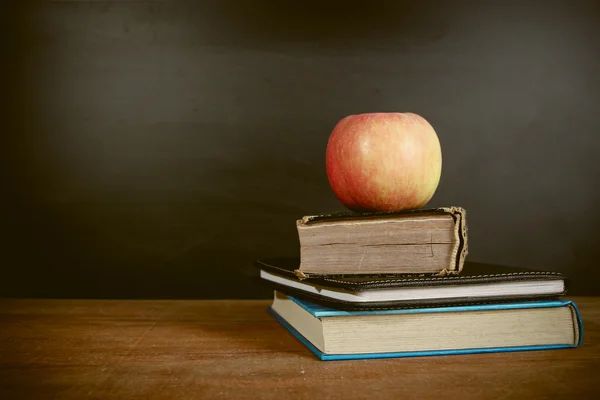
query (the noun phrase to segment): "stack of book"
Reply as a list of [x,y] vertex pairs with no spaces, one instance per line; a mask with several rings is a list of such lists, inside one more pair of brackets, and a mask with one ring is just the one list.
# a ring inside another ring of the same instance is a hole
[[468,251],[466,212],[460,206],[385,213],[344,213],[304,217],[296,222],[300,243],[300,258],[257,260],[261,279],[274,289],[274,301],[269,309],[275,318],[322,360],[357,359],[552,349],[576,347],[582,343],[583,327],[575,303],[560,298],[567,292],[567,281],[561,273],[527,270],[465,261]]

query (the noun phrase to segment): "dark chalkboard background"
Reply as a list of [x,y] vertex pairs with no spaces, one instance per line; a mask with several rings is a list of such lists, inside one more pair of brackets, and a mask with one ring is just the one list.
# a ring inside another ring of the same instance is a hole
[[375,111],[413,111],[426,117],[438,132],[445,157],[441,183],[431,205],[462,205],[469,210],[471,260],[567,272],[573,280],[571,294],[599,294],[600,227],[600,9],[595,2],[452,1],[284,2],[226,0],[206,2],[114,1],[2,2],[2,135],[1,294],[15,296],[156,297],[268,297],[270,291],[254,284],[252,262],[257,257],[298,253],[295,220],[305,214],[343,210],[329,188],[324,168],[324,153],[328,135],[337,121],[348,114]]

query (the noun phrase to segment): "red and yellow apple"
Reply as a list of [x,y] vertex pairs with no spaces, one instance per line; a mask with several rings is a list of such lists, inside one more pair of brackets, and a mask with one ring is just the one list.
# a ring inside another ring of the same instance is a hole
[[442,162],[441,146],[437,135],[431,124],[422,117],[413,113],[370,113],[347,116],[337,123],[329,138],[326,151],[326,169],[330,185],[338,199],[349,209],[360,212],[371,211],[392,211],[422,208],[432,197],[437,188],[441,176]]

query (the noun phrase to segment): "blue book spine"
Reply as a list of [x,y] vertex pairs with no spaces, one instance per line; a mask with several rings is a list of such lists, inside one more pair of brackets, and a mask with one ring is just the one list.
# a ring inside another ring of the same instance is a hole
[[519,309],[530,308],[572,306],[575,312],[579,331],[579,341],[575,344],[541,345],[505,347],[458,349],[426,351],[349,354],[326,354],[322,352],[313,345],[271,308],[269,306],[269,312],[301,342],[323,361],[368,359],[436,356],[470,354],[549,350],[581,347],[583,340],[583,325],[578,308],[572,301],[564,300],[552,300],[548,301],[496,304],[473,305],[469,306],[411,309],[360,311],[344,311],[331,309],[289,297],[317,318],[323,317],[344,315],[409,314],[419,313],[486,310]]

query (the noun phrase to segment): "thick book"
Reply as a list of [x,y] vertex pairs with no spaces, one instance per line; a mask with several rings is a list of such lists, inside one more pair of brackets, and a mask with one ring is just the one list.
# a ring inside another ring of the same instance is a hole
[[573,348],[581,345],[583,336],[583,325],[577,308],[573,302],[566,300],[556,300],[447,307],[350,312],[321,306],[275,292],[274,301],[269,309],[276,319],[322,360],[335,360],[426,356]]
[[260,271],[261,280],[276,290],[316,303],[346,310],[418,307],[496,302],[521,301],[551,299],[566,294],[569,280],[559,272],[533,270],[482,263],[466,262],[460,275],[433,276],[427,275],[395,275],[368,277],[360,276],[318,277],[300,279],[293,273],[299,262],[298,258],[281,258],[268,260],[257,261],[256,266]]
[[306,216],[296,222],[300,245],[300,264],[295,271],[296,275],[301,278],[323,275],[361,274],[365,275],[411,273],[425,273],[442,275],[460,273],[468,252],[467,240],[466,211],[459,207],[432,208],[391,212],[359,213],[346,213]]

